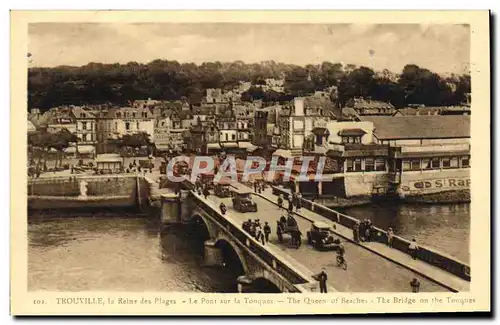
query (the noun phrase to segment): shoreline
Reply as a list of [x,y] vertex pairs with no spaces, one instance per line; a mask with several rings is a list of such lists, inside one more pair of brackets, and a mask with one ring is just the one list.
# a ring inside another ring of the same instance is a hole
[[[321,197],[314,200],[313,202],[323,205],[329,208],[344,208],[368,205],[375,203],[387,203],[391,202],[397,204],[402,203],[415,204],[430,205],[434,204],[439,205],[452,204],[471,203],[470,192],[469,190],[460,190],[458,191],[447,191],[435,193],[407,196],[402,197],[400,196],[383,196],[379,197],[365,196],[361,196],[346,198]],[[313,201],[306,196],[303,198]]]

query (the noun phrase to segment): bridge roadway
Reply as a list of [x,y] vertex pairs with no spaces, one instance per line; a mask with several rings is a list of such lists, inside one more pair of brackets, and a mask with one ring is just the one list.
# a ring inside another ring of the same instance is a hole
[[[343,242],[346,252],[346,258],[349,268],[345,271],[336,266],[336,252],[323,252],[317,251],[307,244],[305,236],[306,232],[310,227],[311,222],[299,217],[295,217],[303,234],[303,245],[298,249],[288,247],[287,243],[289,237],[285,235],[285,243],[279,243],[276,234],[276,222],[284,211],[279,209],[276,205],[254,193],[253,200],[258,204],[258,213],[249,212],[243,213],[233,210],[231,198],[220,198],[212,194],[207,199],[219,205],[222,201],[228,207],[228,211],[233,218],[241,222],[250,219],[260,219],[262,224],[267,221],[271,227],[272,231],[269,242],[314,272],[320,272],[323,266],[328,274],[328,285],[339,291],[352,292],[411,292],[410,280],[416,278],[421,282],[420,292],[436,292],[449,290],[419,275],[408,269],[398,265],[355,244],[345,240]],[[327,222],[333,225],[333,221]]]

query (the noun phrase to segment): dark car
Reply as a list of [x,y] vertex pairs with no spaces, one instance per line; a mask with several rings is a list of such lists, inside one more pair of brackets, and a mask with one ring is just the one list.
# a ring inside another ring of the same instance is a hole
[[222,198],[232,197],[231,196],[231,188],[230,184],[226,183],[219,183],[215,185],[214,190],[214,194],[219,197]]
[[232,198],[233,208],[238,211],[241,212],[257,212],[257,204],[251,200],[251,193],[249,190],[235,189],[233,187],[232,192]]
[[311,224],[311,229],[307,233],[307,238],[308,244],[313,246],[316,250],[335,250],[338,245],[333,236],[330,225],[324,222],[316,221]]

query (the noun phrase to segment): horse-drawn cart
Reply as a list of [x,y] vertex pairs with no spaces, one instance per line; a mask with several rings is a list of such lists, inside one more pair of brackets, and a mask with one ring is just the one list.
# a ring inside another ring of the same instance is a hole
[[289,217],[282,216],[278,222],[277,233],[278,240],[282,243],[284,242],[283,235],[286,234],[290,235],[290,243],[289,241],[290,246],[295,248],[299,248],[301,244],[301,239],[302,233],[301,233],[297,222],[291,214],[287,216]]

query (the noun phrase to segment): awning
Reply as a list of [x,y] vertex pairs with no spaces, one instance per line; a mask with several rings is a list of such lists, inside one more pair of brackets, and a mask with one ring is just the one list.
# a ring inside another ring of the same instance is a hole
[[291,158],[292,156],[291,150],[278,149],[271,155],[276,156],[277,156],[285,158]]
[[224,148],[238,148],[238,143],[234,142],[227,142],[225,143],[221,143],[221,146]]
[[221,145],[218,143],[208,143],[207,145],[207,149],[221,149]]
[[155,144],[156,149],[159,151],[167,151],[171,149],[170,146],[170,144]]
[[239,148],[247,149],[252,148],[256,148],[256,146],[254,146],[251,142],[247,141],[242,141],[238,143]]
[[100,156],[99,154],[95,160],[97,162],[101,162],[105,163],[112,162],[123,162],[123,158],[117,154],[101,154]]
[[93,146],[78,146],[78,152],[84,154],[90,153],[94,153],[95,151],[95,147]]
[[326,132],[329,132],[328,129],[327,129],[323,127],[315,127],[312,131],[313,134],[317,136],[320,135],[318,136],[322,136],[328,133]]
[[63,150],[65,151],[63,152],[68,153],[76,153],[76,147],[69,147]]
[[353,128],[355,129],[344,129],[340,131],[339,131],[338,135],[341,136],[361,136],[367,133],[363,130],[358,128]]

